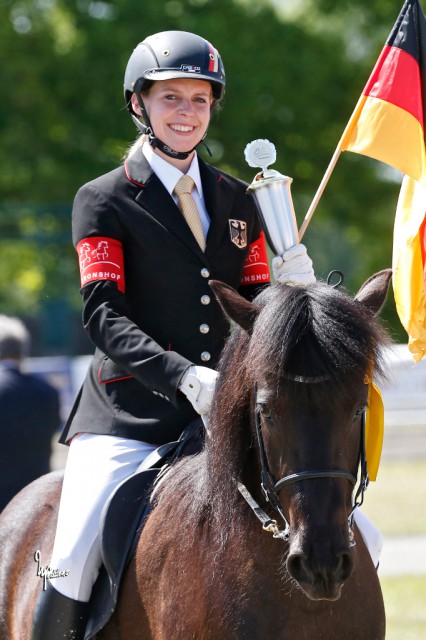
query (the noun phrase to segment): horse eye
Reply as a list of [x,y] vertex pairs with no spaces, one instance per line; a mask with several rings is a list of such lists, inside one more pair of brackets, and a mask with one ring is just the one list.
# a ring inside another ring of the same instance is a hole
[[367,405],[365,402],[360,408],[356,411],[353,419],[355,420],[358,417],[363,416],[361,415],[365,412]]
[[273,420],[272,419],[271,413],[266,404],[260,404],[260,411],[262,416],[264,420],[269,421]]

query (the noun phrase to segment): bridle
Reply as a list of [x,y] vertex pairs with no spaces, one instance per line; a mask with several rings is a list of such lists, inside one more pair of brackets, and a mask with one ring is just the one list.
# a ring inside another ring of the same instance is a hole
[[[254,393],[255,410],[254,412],[257,441],[261,466],[261,488],[266,500],[280,516],[285,526],[284,531],[279,528],[276,520],[272,519],[264,512],[251,495],[243,483],[238,482],[238,489],[257,517],[262,524],[264,530],[271,532],[275,538],[279,538],[288,541],[290,536],[290,524],[281,506],[278,495],[283,487],[302,481],[321,478],[342,478],[348,480],[355,488],[358,478],[348,471],[336,469],[326,470],[307,470],[291,474],[276,481],[269,469],[261,428],[261,407],[257,399],[257,386],[255,382]],[[369,482],[365,449],[365,409],[361,421],[360,445],[359,449],[358,466],[360,470],[360,477],[359,484],[354,496],[352,508],[348,518],[348,523],[351,546],[355,545],[353,530],[353,514],[356,507],[362,505],[364,494]]]

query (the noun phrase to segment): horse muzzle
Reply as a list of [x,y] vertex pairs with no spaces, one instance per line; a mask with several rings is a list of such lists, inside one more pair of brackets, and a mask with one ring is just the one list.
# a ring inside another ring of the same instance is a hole
[[311,546],[308,552],[298,549],[293,550],[291,542],[287,561],[287,570],[291,577],[310,600],[325,600],[334,601],[340,598],[342,586],[352,573],[354,566],[354,561],[350,548],[333,552],[329,545],[315,544]]

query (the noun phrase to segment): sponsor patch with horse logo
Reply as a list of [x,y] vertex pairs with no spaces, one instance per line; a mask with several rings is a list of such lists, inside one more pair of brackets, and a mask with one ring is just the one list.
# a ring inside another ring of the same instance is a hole
[[270,278],[267,249],[264,232],[262,231],[256,241],[250,244],[249,251],[245,261],[241,285],[248,285],[264,283],[270,283]]
[[230,234],[231,240],[238,248],[243,249],[247,246],[247,223],[244,221],[234,219],[230,219],[229,222],[230,230]]
[[81,286],[83,287],[90,282],[102,280],[110,280],[116,283],[119,290],[123,293],[125,292],[124,273],[124,262],[122,244],[117,239],[96,236],[82,239],[77,245],[76,249],[78,253],[81,279]]

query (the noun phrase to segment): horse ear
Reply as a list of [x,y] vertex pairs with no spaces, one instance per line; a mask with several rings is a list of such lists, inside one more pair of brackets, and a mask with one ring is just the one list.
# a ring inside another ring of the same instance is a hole
[[392,269],[385,269],[371,276],[362,286],[354,298],[363,304],[375,315],[379,313],[385,303],[387,295],[392,274]]
[[259,311],[257,307],[243,297],[234,289],[230,286],[220,281],[210,279],[209,284],[222,308],[226,315],[243,329],[249,333],[251,333],[254,323]]

